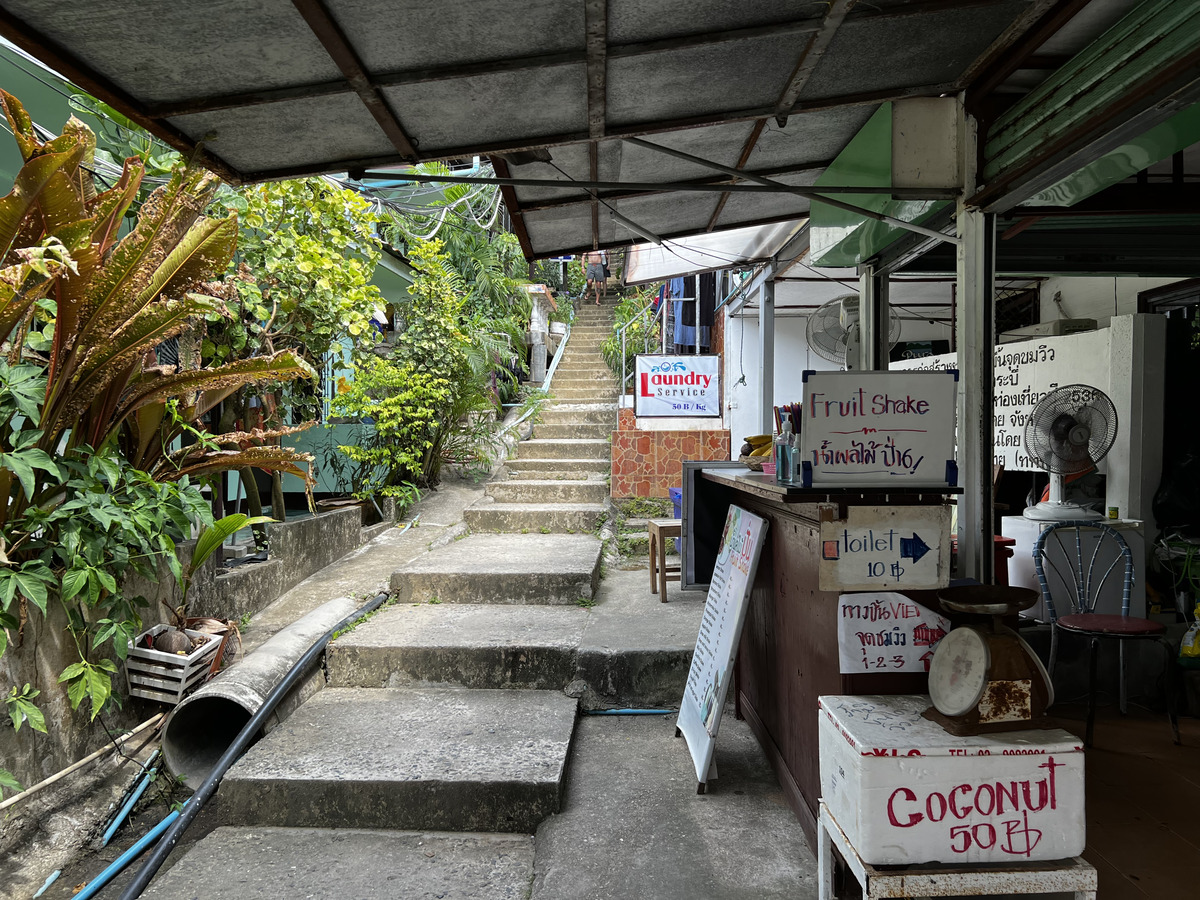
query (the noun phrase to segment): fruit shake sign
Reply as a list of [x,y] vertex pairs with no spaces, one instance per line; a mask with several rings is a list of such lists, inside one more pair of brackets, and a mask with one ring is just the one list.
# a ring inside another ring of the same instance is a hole
[[806,372],[804,376],[804,401],[801,432],[801,474],[803,486],[849,487],[860,485],[917,487],[956,486],[958,470],[954,461],[957,372]]
[[686,416],[715,417],[720,415],[719,374],[719,357],[715,355],[638,355],[636,365],[635,414],[640,417],[663,417]]

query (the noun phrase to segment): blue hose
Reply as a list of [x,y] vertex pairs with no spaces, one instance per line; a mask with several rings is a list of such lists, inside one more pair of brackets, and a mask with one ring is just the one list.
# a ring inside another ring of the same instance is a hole
[[172,812],[91,881],[75,896],[75,900],[88,900],[95,895],[134,860],[144,852],[181,815],[177,810]]
[[130,811],[140,798],[157,773],[157,767],[146,772],[141,779],[136,788],[114,818],[105,832],[100,847],[106,846],[124,821]]
[[57,879],[61,874],[61,869],[54,871],[48,878],[43,885],[33,896],[35,899],[42,896],[45,892]]

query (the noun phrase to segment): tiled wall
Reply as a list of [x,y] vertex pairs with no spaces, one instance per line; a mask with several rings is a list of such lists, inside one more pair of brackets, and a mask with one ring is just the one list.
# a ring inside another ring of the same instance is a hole
[[682,461],[687,460],[728,460],[730,452],[730,433],[725,430],[651,431],[636,430],[636,420],[631,408],[619,412],[618,431],[613,433],[611,451],[611,496],[615,498],[646,497],[668,497],[668,488],[681,486]]

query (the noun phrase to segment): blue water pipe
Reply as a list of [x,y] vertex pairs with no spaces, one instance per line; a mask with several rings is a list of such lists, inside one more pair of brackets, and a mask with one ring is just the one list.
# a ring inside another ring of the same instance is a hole
[[58,878],[62,874],[60,869],[53,872],[47,879],[41,888],[33,895],[34,899],[42,896],[45,892]]
[[99,874],[74,896],[75,900],[88,900],[93,897],[117,875],[139,856],[165,832],[180,816],[180,811],[176,810],[172,812]]
[[145,772],[134,790],[106,830],[102,838],[101,847],[106,847],[127,816],[142,795],[157,773],[157,768],[152,768]]

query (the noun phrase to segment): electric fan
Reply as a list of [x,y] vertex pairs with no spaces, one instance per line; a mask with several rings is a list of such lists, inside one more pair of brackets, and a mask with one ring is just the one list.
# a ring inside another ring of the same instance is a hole
[[[806,332],[808,345],[817,355],[846,369],[858,368],[859,328],[859,298],[857,294],[845,294],[825,303],[808,317]],[[889,331],[889,347],[895,345],[900,333],[900,321],[893,311],[890,316]]]
[[1090,519],[1101,518],[1100,513],[1064,500],[1065,476],[1087,472],[1110,451],[1117,433],[1117,415],[1113,403],[1103,391],[1089,385],[1075,384],[1054,389],[1037,404],[1027,420],[1024,433],[1024,445],[1028,455],[1039,462],[1050,474],[1049,500],[1025,509],[1024,516],[1029,519],[1051,521]]

